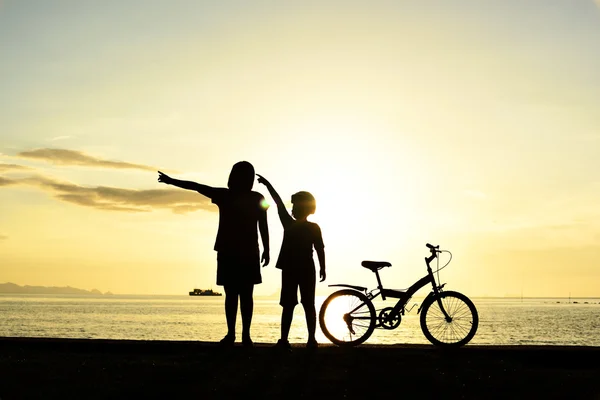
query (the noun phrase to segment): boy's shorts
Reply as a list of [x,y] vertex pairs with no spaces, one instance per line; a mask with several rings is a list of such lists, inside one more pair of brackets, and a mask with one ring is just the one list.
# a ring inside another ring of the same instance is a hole
[[280,298],[280,305],[283,307],[291,307],[298,304],[298,296],[297,298],[298,289],[300,289],[301,301],[303,305],[315,304],[315,289],[316,283],[315,270],[303,271],[299,271],[282,269],[282,286]]

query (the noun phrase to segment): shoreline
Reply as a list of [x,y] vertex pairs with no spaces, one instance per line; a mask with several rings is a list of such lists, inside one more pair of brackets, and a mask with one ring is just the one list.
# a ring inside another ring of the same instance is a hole
[[340,348],[331,344],[321,344],[318,349],[310,351],[301,344],[292,344],[292,352],[279,351],[270,343],[257,343],[254,348],[246,349],[237,344],[232,348],[220,348],[217,343],[190,341],[30,338],[0,337],[0,400],[18,399],[159,398],[326,398],[330,399],[417,395],[421,398],[467,398],[471,399],[506,398],[545,398],[600,399],[600,347],[528,345],[504,346],[468,345],[459,349],[445,350],[429,345],[388,345],[364,344],[355,348]]

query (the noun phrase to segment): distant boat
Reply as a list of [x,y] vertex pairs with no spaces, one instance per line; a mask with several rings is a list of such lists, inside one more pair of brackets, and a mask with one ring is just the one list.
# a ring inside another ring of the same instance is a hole
[[206,290],[198,289],[197,288],[190,292],[189,291],[189,295],[192,296],[222,296],[222,294],[218,292],[216,292],[211,289]]

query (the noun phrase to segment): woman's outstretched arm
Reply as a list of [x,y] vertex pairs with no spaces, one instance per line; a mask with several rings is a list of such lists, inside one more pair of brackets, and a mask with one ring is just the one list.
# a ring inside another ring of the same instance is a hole
[[158,182],[160,182],[178,187],[184,189],[196,191],[203,195],[207,197],[212,198],[215,190],[213,187],[198,183],[190,181],[185,181],[172,178],[158,170],[159,177],[158,178]]

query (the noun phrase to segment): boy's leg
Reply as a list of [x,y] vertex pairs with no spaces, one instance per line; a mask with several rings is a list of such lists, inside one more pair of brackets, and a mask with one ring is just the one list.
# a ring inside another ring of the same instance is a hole
[[240,291],[240,308],[243,328],[242,337],[243,342],[251,343],[250,330],[253,313],[253,294],[254,284],[249,284],[242,287]]
[[281,321],[281,341],[288,342],[289,333],[291,326],[295,305],[288,305],[283,307]]
[[312,273],[307,273],[300,282],[299,285],[301,296],[301,301],[305,312],[308,334],[308,343],[312,344],[316,343],[315,337],[316,327],[315,289],[316,285],[315,272],[313,269]]
[[238,303],[238,299],[239,291],[236,285],[224,285],[225,295],[225,311],[228,331],[226,337],[231,339],[232,341],[235,340],[236,319],[237,313]]
[[282,272],[282,286],[280,298],[280,305],[283,307],[281,319],[281,342],[286,343],[288,342],[289,333],[293,317],[294,308],[298,302],[297,295],[298,288],[296,275],[294,272],[284,269]]
[[316,323],[316,310],[314,302],[312,304],[308,304],[303,302],[303,306],[305,313],[306,320],[308,331],[308,341],[310,342],[315,341]]

